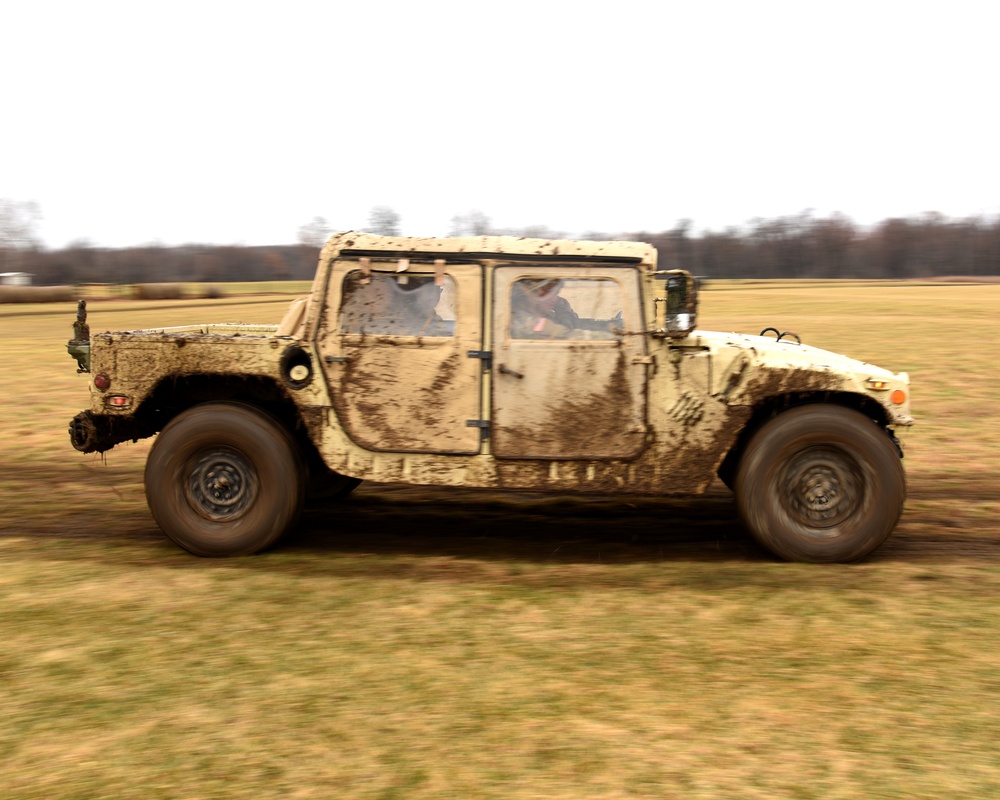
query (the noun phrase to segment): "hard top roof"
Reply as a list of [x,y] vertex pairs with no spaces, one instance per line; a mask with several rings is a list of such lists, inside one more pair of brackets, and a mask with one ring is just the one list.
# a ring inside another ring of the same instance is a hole
[[478,258],[503,259],[508,256],[518,260],[533,256],[563,260],[597,260],[639,264],[648,269],[656,268],[656,250],[652,245],[639,242],[544,239],[507,236],[453,237],[444,238],[392,237],[349,231],[332,235],[324,246],[321,257],[325,263],[328,259],[344,256],[431,258],[460,257],[464,259]]

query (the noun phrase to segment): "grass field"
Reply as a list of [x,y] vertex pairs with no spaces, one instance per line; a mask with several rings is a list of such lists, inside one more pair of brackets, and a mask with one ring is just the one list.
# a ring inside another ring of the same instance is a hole
[[[145,507],[140,481],[148,442],[120,447],[101,458],[72,451],[65,429],[71,416],[86,405],[86,381],[64,350],[74,316],[73,307],[0,306],[4,390],[0,408],[0,796],[7,798],[829,798],[981,798],[1000,796],[1000,400],[994,343],[1000,330],[1000,286],[776,282],[708,285],[702,295],[701,327],[756,333],[766,325],[797,332],[803,341],[911,373],[916,427],[903,433],[910,500],[896,535],[864,564],[823,566],[775,563],[741,531],[730,496],[721,488],[696,501],[576,499],[363,486],[346,504],[308,510],[296,537],[272,553],[217,562],[189,557],[161,538]],[[104,300],[90,305],[92,331],[215,321],[277,322],[289,296],[256,295],[180,303]]]

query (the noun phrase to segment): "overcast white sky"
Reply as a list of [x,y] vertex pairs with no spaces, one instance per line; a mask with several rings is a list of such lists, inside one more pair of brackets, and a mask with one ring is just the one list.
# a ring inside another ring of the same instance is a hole
[[683,217],[712,229],[814,208],[818,215],[841,211],[861,223],[936,210],[950,216],[1000,213],[1000,46],[1000,3],[995,0],[820,2],[621,0],[614,2],[356,2],[55,2],[12,0],[3,4],[0,58],[3,82],[0,133],[0,197],[40,204],[39,233],[50,248],[81,238],[104,246],[187,242],[267,244],[295,243],[299,227],[320,215],[336,230],[364,227],[373,206],[387,205],[399,212],[406,235],[446,235],[453,216],[478,208],[502,228],[540,224],[571,234],[667,230]]

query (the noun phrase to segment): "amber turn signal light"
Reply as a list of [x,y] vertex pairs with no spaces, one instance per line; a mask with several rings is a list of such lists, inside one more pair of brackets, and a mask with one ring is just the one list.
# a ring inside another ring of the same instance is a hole
[[892,392],[890,396],[890,400],[895,404],[900,405],[905,402],[907,397],[905,392],[901,389],[897,389]]

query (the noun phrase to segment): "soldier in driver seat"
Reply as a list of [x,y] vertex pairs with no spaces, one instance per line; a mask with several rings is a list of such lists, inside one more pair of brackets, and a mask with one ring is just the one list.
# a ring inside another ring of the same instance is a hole
[[560,296],[563,281],[556,279],[530,279],[517,281],[513,286],[512,303],[511,335],[515,338],[566,338],[572,330],[580,327],[580,319],[566,299]]

